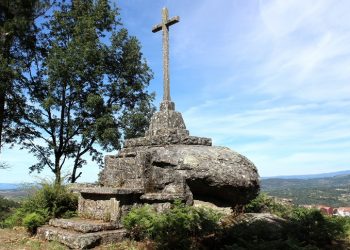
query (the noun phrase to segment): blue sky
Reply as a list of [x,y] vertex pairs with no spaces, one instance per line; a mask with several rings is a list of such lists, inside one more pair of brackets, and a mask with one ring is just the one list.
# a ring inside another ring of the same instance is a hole
[[[312,0],[263,0],[259,1],[233,0],[154,1],[148,0],[121,0],[115,3],[120,7],[122,21],[130,34],[138,37],[142,45],[144,55],[153,71],[155,76],[151,83],[150,90],[157,92],[156,106],[162,98],[162,66],[161,33],[151,33],[151,27],[161,21],[161,9],[165,6],[169,7],[169,16],[180,15],[180,23],[170,27],[170,60],[171,94],[177,110],[183,114],[187,127],[192,135],[212,137],[214,145],[226,146],[246,156],[255,163],[261,176],[304,174],[328,172],[350,169],[350,16],[348,12],[350,8],[350,0]],[[1,170],[0,182],[18,182],[29,181],[52,174],[48,173],[28,175],[28,167],[36,161],[24,151],[5,149],[0,157],[12,167],[7,170]],[[85,167],[81,181],[90,182],[97,180],[98,168],[94,162]]]

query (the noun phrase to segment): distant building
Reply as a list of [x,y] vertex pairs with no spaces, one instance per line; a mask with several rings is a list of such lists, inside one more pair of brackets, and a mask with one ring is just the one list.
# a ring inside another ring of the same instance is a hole
[[336,209],[335,208],[334,215],[341,216],[350,216],[350,207],[340,207]]
[[317,208],[319,209],[321,213],[328,215],[333,215],[333,210],[335,210],[331,207],[325,206],[318,206]]
[[313,205],[299,205],[302,207],[309,209],[315,208],[315,206]]

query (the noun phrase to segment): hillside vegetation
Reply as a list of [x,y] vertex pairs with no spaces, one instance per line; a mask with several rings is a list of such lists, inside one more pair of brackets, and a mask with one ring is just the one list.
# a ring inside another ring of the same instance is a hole
[[274,178],[261,180],[261,189],[270,195],[282,198],[289,198],[293,200],[293,203],[298,205],[305,204],[309,204],[328,205],[333,207],[350,206],[350,175],[340,175],[334,177],[324,178],[308,179],[304,180],[300,179],[284,179]]

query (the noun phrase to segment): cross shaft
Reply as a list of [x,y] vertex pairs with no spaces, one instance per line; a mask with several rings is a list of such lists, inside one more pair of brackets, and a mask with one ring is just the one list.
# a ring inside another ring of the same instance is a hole
[[170,19],[168,19],[168,9],[163,7],[162,12],[162,23],[156,25],[152,28],[152,32],[154,33],[159,31],[162,30],[163,35],[162,39],[163,45],[163,95],[163,101],[167,101],[169,102],[171,101],[170,92],[170,87],[169,66],[169,26],[170,26],[178,22],[179,22],[179,16],[176,16]]

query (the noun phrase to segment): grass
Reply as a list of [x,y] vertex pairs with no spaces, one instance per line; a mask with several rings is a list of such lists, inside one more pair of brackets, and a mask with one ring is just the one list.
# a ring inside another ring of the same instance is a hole
[[57,242],[51,241],[53,242],[43,241],[39,240],[34,237],[31,237],[27,232],[25,228],[17,227],[13,229],[0,229],[0,250],[21,250],[19,249],[28,250],[45,250],[43,249],[52,250],[64,250],[69,249],[61,244]]
[[[27,232],[25,228],[21,227],[17,227],[13,229],[0,229],[0,250],[68,250],[69,248],[58,242],[52,241],[46,241],[40,240],[35,237],[33,237]],[[142,250],[153,249],[151,242],[137,242],[130,240],[126,240],[122,242],[106,245],[99,246],[93,249],[98,250]]]

